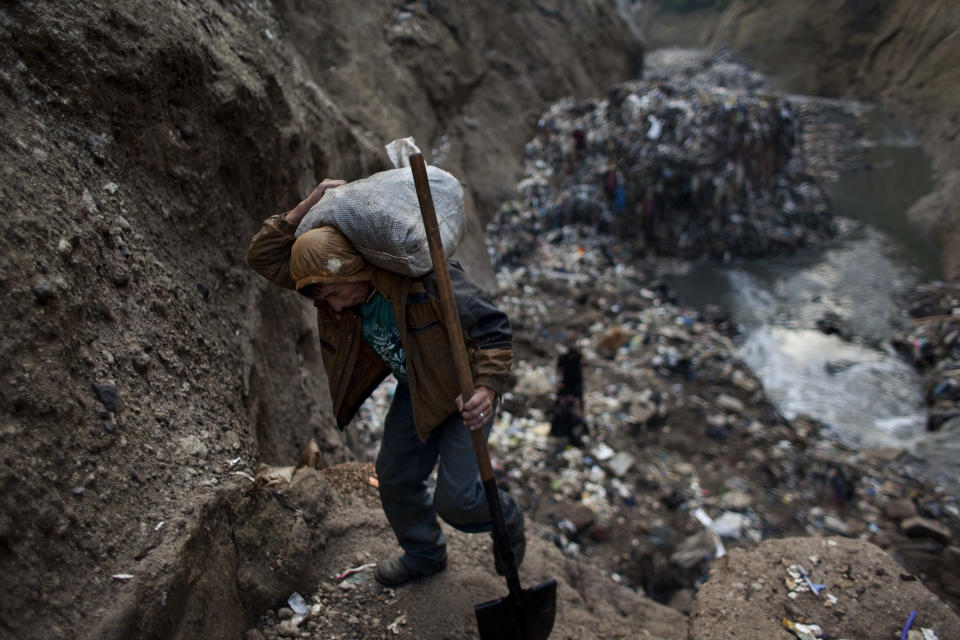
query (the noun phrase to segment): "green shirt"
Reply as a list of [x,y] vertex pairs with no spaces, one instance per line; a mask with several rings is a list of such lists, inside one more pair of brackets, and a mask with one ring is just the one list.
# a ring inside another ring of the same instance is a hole
[[389,367],[397,380],[406,385],[408,381],[405,353],[402,346],[392,305],[378,292],[370,301],[360,306],[362,322],[362,334],[365,341]]

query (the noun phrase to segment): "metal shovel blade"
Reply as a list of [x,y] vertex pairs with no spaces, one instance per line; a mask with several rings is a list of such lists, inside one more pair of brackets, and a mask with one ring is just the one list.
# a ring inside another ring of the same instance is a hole
[[536,586],[522,590],[519,604],[510,596],[475,605],[475,611],[481,639],[486,640],[546,640],[551,632],[554,622],[556,610],[556,579],[551,579]]

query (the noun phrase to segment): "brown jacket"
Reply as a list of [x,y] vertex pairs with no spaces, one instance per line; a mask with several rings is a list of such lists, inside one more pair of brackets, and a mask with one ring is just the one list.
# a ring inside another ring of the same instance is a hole
[[[453,400],[459,393],[455,369],[450,355],[435,279],[432,274],[415,278],[374,268],[374,286],[393,306],[401,342],[406,353],[409,384],[417,433],[422,440],[457,409]],[[346,426],[364,401],[390,371],[361,337],[361,317],[349,310],[336,312],[324,305],[317,305],[318,331],[336,419],[341,430]],[[456,263],[450,262],[450,274],[475,386],[485,386],[500,394],[508,382],[512,358],[512,335],[506,315],[495,306],[477,285],[470,281]],[[294,242],[295,227],[276,215],[267,219],[249,244],[247,260],[252,268],[276,284],[291,289],[296,287],[290,272],[290,250]]]

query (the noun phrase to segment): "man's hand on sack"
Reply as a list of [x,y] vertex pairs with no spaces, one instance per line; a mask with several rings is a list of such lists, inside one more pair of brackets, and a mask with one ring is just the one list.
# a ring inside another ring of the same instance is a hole
[[496,394],[493,390],[483,386],[476,386],[474,394],[465,405],[462,401],[462,396],[458,395],[455,401],[457,406],[460,410],[463,418],[464,424],[472,430],[480,430],[491,419],[493,410],[493,404]]
[[286,214],[284,218],[287,222],[297,226],[309,211],[321,198],[324,194],[326,190],[346,184],[344,180],[326,178],[318,185],[313,190],[308,197],[303,200],[293,209]]

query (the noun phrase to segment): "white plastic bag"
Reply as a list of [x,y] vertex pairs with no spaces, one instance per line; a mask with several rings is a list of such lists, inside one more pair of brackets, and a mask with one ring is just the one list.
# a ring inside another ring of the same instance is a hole
[[[302,220],[295,233],[297,238],[308,230],[325,225],[333,226],[346,236],[361,255],[377,267],[405,275],[420,276],[433,269],[412,173],[408,165],[409,155],[418,151],[411,137],[392,142],[386,147],[392,161],[401,168],[384,171],[327,191]],[[427,173],[445,255],[451,257],[462,238],[465,228],[465,216],[462,185],[453,175],[435,166],[427,166]]]

